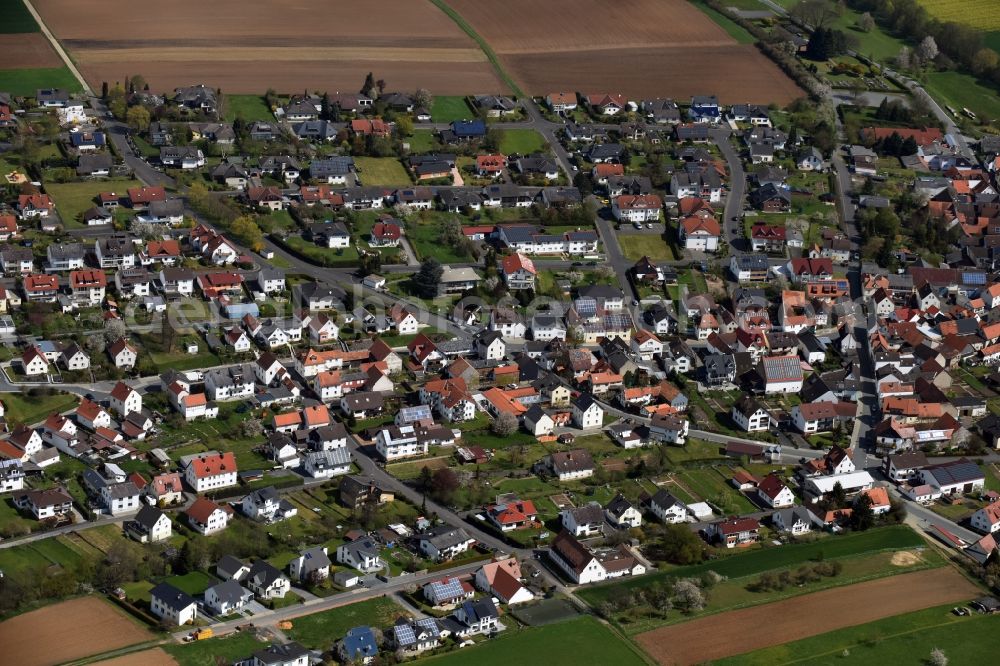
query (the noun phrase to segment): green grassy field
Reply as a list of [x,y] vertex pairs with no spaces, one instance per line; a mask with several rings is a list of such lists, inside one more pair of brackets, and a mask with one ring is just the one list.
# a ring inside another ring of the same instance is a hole
[[65,89],[71,92],[80,92],[82,88],[79,82],[66,67],[51,68],[0,69],[0,89],[16,96],[34,96],[38,89],[52,87]]
[[38,32],[40,30],[38,24],[30,13],[22,0],[0,0],[0,33],[5,34]]
[[546,152],[547,146],[542,136],[533,130],[529,129],[509,129],[501,130],[502,138],[500,144],[500,152],[506,155],[518,154],[524,155],[539,152]]
[[354,246],[336,249],[321,247],[310,241],[304,239],[299,236],[289,236],[284,240],[285,244],[314,263],[325,266],[333,266],[356,265],[360,259],[357,250]]
[[593,606],[605,600],[617,590],[645,587],[657,580],[694,576],[710,571],[732,578],[743,577],[774,569],[785,568],[822,557],[827,560],[886,550],[897,550],[921,547],[927,544],[918,534],[904,526],[894,526],[840,536],[826,536],[809,543],[795,544],[766,548],[729,556],[692,566],[665,568],[654,573],[617,583],[597,586],[579,590],[578,594]]
[[678,477],[683,484],[693,492],[699,495],[703,500],[711,502],[721,507],[726,513],[735,514],[749,513],[756,510],[753,504],[745,497],[729,485],[724,477],[714,468],[688,470],[678,473]]
[[286,631],[289,638],[298,641],[307,647],[327,649],[335,642],[341,639],[351,628],[364,625],[379,627],[386,627],[392,624],[397,617],[408,615],[405,611],[391,600],[384,598],[377,598],[297,618],[293,622],[293,628]]
[[17,393],[7,393],[0,397],[6,409],[6,419],[12,424],[20,423],[31,424],[44,420],[48,415],[54,412],[62,412],[76,407],[78,400],[77,396],[65,393],[58,393],[51,395],[43,395],[33,396]]
[[435,96],[430,110],[433,123],[449,123],[458,120],[465,120],[474,118],[476,114],[470,107],[463,96]]
[[106,179],[89,181],[66,183],[46,183],[45,188],[46,192],[51,196],[64,225],[67,229],[74,228],[85,228],[78,218],[83,212],[96,205],[94,197],[101,192],[112,191],[122,194],[129,188],[142,186],[140,182],[134,179]]
[[892,617],[876,622],[840,630],[714,662],[718,665],[737,666],[767,666],[796,663],[823,664],[856,664],[878,666],[885,664],[918,665],[928,664],[931,650],[936,647],[942,649],[952,664],[986,663],[995,652],[994,638],[1000,631],[1000,616],[975,615],[962,618],[951,613],[951,606],[943,606]]
[[[708,16],[736,41],[741,44],[752,44],[757,40],[744,28],[728,16],[719,12],[712,8],[700,2],[692,2],[692,4]],[[759,6],[748,8],[761,10],[765,7]]]
[[188,594],[194,596],[202,594],[207,588],[214,584],[213,579],[207,574],[200,571],[194,571],[183,575],[178,575],[167,578],[164,582],[168,583]]
[[269,121],[275,119],[273,114],[262,96],[252,95],[225,95],[225,121],[230,122],[241,116],[245,121]]
[[997,30],[986,33],[983,40],[984,45],[1000,53],[1000,30]]
[[662,238],[653,235],[621,234],[618,238],[618,242],[625,257],[635,262],[647,255],[651,261],[673,261],[677,259],[671,247]]
[[28,570],[34,567],[47,567],[51,565],[56,565],[66,568],[73,568],[82,563],[86,558],[82,552],[71,547],[63,536],[44,539],[0,550],[0,569],[7,575],[15,574],[20,571]]
[[433,149],[434,139],[434,132],[430,130],[419,129],[414,131],[413,135],[403,140],[409,144],[411,153],[416,154],[429,152]]
[[440,240],[441,228],[440,223],[435,220],[426,222],[417,221],[408,225],[405,233],[420,261],[429,257],[434,257],[443,263],[463,262],[469,261],[469,257],[457,254],[453,247],[441,244]]
[[904,41],[890,34],[877,25],[870,32],[862,32],[855,27],[862,13],[845,8],[842,14],[830,22],[830,27],[837,28],[851,35],[858,40],[858,46],[857,53],[884,62],[896,56],[904,45]]
[[536,628],[526,629],[515,634],[488,641],[476,646],[430,658],[422,662],[439,666],[462,665],[474,663],[478,666],[508,666],[513,662],[527,658],[533,663],[572,666],[585,663],[625,666],[647,664],[647,660],[631,645],[609,628],[589,615],[580,618]]
[[355,163],[362,183],[366,186],[410,186],[412,182],[409,175],[403,165],[395,158],[385,158],[355,157]]
[[927,73],[926,89],[937,99],[953,107],[960,112],[963,107],[968,108],[982,120],[995,120],[1000,119],[1000,92],[996,88],[981,82],[971,75],[953,71],[938,72]]
[[181,645],[173,643],[166,644],[162,647],[176,660],[180,666],[216,666],[221,663],[228,664],[243,660],[249,657],[255,652],[265,648],[266,644],[257,640],[252,633],[236,633],[220,638],[214,638]]

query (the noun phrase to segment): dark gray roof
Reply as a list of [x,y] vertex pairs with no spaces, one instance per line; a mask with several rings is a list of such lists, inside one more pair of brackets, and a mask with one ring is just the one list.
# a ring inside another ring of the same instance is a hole
[[160,600],[162,603],[175,611],[181,611],[191,606],[196,604],[196,600],[186,593],[167,583],[160,583],[150,590],[150,595]]

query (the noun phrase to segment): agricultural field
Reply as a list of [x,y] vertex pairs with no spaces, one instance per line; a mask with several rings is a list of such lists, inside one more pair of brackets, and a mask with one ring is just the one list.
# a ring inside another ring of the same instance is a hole
[[154,648],[138,652],[132,653],[106,660],[95,662],[95,666],[176,666],[178,662],[172,657],[162,648]]
[[685,623],[661,628],[635,636],[637,642],[661,664],[690,664],[719,659],[835,630],[876,621],[942,604],[966,601],[976,596],[979,590],[960,573],[950,568],[910,573],[813,593],[765,605],[722,613]]
[[18,96],[33,96],[39,88],[48,87],[56,87],[63,88],[71,92],[80,92],[82,88],[68,68],[64,67],[40,68],[0,69],[0,89]]
[[153,634],[105,600],[95,597],[84,597],[53,605],[17,616],[0,624],[0,642],[5,646],[4,662],[24,666],[48,666],[74,660],[154,639]]
[[526,655],[530,655],[530,662],[560,666],[576,666],[581,663],[610,664],[617,666],[637,666],[648,662],[633,647],[610,629],[592,617],[587,616],[576,619],[525,630],[456,652],[452,652],[422,661],[430,666],[463,666],[472,662],[480,666],[504,666],[524,660]]
[[0,33],[9,34],[39,33],[39,27],[22,0],[0,0]]
[[39,87],[63,87],[75,92],[80,90],[79,84],[62,62],[30,13],[22,0],[0,0],[0,53],[4,54],[0,65],[0,90],[16,95],[33,95]]
[[705,92],[706,81],[713,80],[712,89],[724,103],[751,102],[785,104],[803,93],[751,44],[741,44],[711,18],[686,0],[639,0],[629,3],[610,4],[597,0],[539,3],[528,0],[515,0],[505,3],[484,3],[477,0],[450,0],[449,4],[487,41],[508,73],[530,94],[543,95],[557,89],[617,93],[638,97],[662,95],[683,98]]
[[924,7],[931,16],[945,22],[951,22],[973,26],[984,31],[993,31],[1000,30],[1000,13],[996,12],[996,7],[985,4],[980,0],[918,0],[918,4]]
[[811,664],[843,664],[846,654],[852,664],[878,666],[888,663],[918,666],[928,663],[927,658],[933,648],[942,648],[952,663],[973,664],[989,660],[993,649],[983,637],[996,635],[1000,628],[1000,616],[975,614],[967,617],[957,616],[951,612],[952,606],[948,605],[896,616],[860,626],[828,633],[721,660],[713,663],[728,666],[771,666],[807,661]]
[[[428,2],[385,0],[376,6],[357,0],[344,0],[330,13],[329,7],[318,2],[268,3],[248,12],[239,0],[223,0],[207,4],[194,0],[152,5],[137,13],[129,0],[111,0],[92,6],[70,0],[36,0],[36,9],[94,87],[100,87],[101,81],[120,82],[125,75],[142,74],[155,91],[203,82],[228,93],[259,94],[270,86],[287,93],[327,86],[332,90],[357,90],[369,72],[386,81],[388,90],[413,90],[422,86],[438,94],[466,94],[470,92],[506,92],[483,53],[451,19]],[[331,20],[315,20],[321,10]],[[350,21],[336,19],[336,15],[351,17]]]

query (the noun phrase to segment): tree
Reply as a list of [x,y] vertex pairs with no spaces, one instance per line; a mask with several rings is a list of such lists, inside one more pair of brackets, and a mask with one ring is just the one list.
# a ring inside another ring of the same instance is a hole
[[107,320],[104,325],[104,334],[103,334],[106,344],[110,344],[124,337],[127,331],[125,323],[121,319],[115,318]]
[[851,45],[851,40],[846,33],[835,29],[829,29],[820,27],[814,30],[810,37],[805,53],[806,57],[812,60],[825,61],[833,57],[845,54]]
[[875,21],[870,12],[864,12],[859,18],[857,22],[857,27],[863,32],[867,33],[872,31],[875,26]]
[[695,564],[701,562],[704,556],[704,547],[699,537],[684,525],[669,525],[665,528],[660,550],[660,555],[664,560],[673,564],[682,565]]
[[418,108],[423,108],[429,111],[433,104],[433,97],[429,90],[425,88],[419,88],[414,95],[414,106]]
[[835,484],[829,496],[831,505],[835,508],[843,508],[846,501],[846,492],[838,480]]
[[944,651],[936,647],[931,650],[929,661],[932,666],[948,666],[949,660]]
[[399,136],[404,137],[409,137],[413,135],[414,128],[412,119],[408,116],[398,116],[395,121],[395,129]]
[[107,344],[104,335],[89,335],[84,341],[85,348],[92,354],[99,354],[105,351]]
[[144,106],[134,106],[129,108],[126,114],[126,120],[128,125],[134,130],[141,132],[147,130],[150,124],[150,113]]
[[925,63],[928,63],[934,60],[939,54],[939,50],[936,42],[933,36],[927,35],[920,43],[917,48],[916,53],[920,60]]
[[129,79],[129,85],[130,91],[134,93],[137,89],[138,90],[148,89],[148,85],[146,81],[142,75],[138,74],[133,76]]
[[862,494],[857,500],[851,516],[851,524],[854,529],[858,531],[865,531],[874,526],[875,518],[872,506],[871,498],[866,494]]
[[374,98],[378,96],[375,89],[375,80],[372,72],[369,72],[360,91],[361,94]]
[[1000,54],[990,48],[980,48],[973,57],[971,64],[971,68],[976,75],[981,76],[989,75],[1000,67]]
[[499,436],[504,437],[510,436],[516,432],[518,428],[518,418],[508,412],[502,412],[491,422],[490,431]]
[[431,485],[432,495],[441,502],[450,503],[451,498],[454,493],[461,485],[459,478],[451,468],[447,467],[443,467],[434,471],[431,480]]
[[705,596],[703,592],[695,581],[688,579],[683,579],[675,583],[673,588],[674,604],[684,612],[689,613],[700,611],[705,607],[706,601]]
[[253,217],[244,215],[237,218],[230,223],[230,230],[233,236],[239,241],[253,250],[258,251],[263,248],[263,233]]
[[910,69],[913,65],[913,57],[911,49],[903,45],[895,58],[895,61],[898,67],[905,70]]
[[793,18],[814,28],[821,28],[834,19],[841,15],[842,9],[840,5],[829,0],[803,0],[791,8],[790,14]]
[[109,86],[107,81],[103,81],[101,91],[101,99],[106,100],[108,96],[109,90]]
[[248,418],[241,423],[239,428],[241,436],[245,438],[252,438],[261,436],[264,432],[264,425],[260,418]]
[[436,258],[430,257],[421,264],[421,268],[411,279],[412,284],[418,296],[425,298],[435,298],[438,294],[438,290],[441,278],[443,274],[443,269],[439,261]]

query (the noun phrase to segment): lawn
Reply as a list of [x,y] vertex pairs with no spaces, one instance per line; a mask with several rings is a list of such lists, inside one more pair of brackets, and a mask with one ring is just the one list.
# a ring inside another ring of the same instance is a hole
[[274,211],[266,215],[260,215],[257,219],[258,226],[267,234],[279,229],[286,231],[291,231],[296,229],[296,224],[287,210]]
[[164,582],[168,583],[192,596],[196,596],[201,594],[214,583],[213,579],[208,575],[200,571],[193,571],[183,575],[178,575],[167,578]]
[[693,492],[697,494],[704,500],[719,506],[725,513],[740,514],[754,512],[757,508],[738,491],[731,487],[723,476],[713,467],[708,468],[686,470],[677,474],[678,479]]
[[[72,568],[82,563],[85,558],[82,553],[72,548],[60,537],[51,537],[23,545],[19,545],[4,549],[0,549],[0,570],[9,575],[36,567],[44,568],[54,564],[67,568]],[[6,511],[2,515],[7,516]]]
[[20,393],[5,393],[0,398],[6,409],[6,418],[11,424],[18,423],[32,424],[44,420],[50,413],[67,411],[76,407],[78,403],[78,396],[61,392],[50,395],[28,395]]
[[928,656],[934,647],[942,649],[952,664],[971,664],[988,662],[995,650],[989,637],[1000,633],[1000,615],[973,615],[969,617],[959,617],[950,612],[952,606],[942,606],[892,617],[876,622],[840,630],[714,662],[734,666],[774,665],[808,662],[812,664],[835,664],[846,663],[879,666],[886,664],[922,665],[929,663]]
[[532,663],[573,666],[581,663],[610,664],[617,666],[641,665],[647,663],[637,649],[623,639],[611,629],[589,615],[580,618],[541,627],[526,629],[515,634],[484,642],[477,646],[427,659],[423,663],[439,666],[462,665],[474,663],[478,666],[507,666],[515,661],[523,661],[528,654]]
[[163,648],[178,662],[179,666],[216,666],[221,663],[228,664],[239,662],[251,656],[255,652],[267,646],[256,639],[253,633],[234,633],[224,637],[208,639],[183,645],[172,643],[165,644]]
[[190,354],[184,349],[177,349],[171,352],[163,351],[153,351],[149,352],[150,357],[154,364],[161,370],[173,369],[180,371],[184,370],[201,369],[221,365],[222,361],[217,355],[210,351],[206,345],[200,345],[198,354]]
[[877,61],[885,62],[895,57],[906,43],[902,40],[893,36],[877,25],[870,32],[862,32],[855,27],[861,13],[845,8],[842,14],[831,21],[829,27],[837,28],[855,37],[858,41],[858,54],[868,57]]
[[324,266],[349,266],[358,264],[359,256],[356,247],[352,246],[347,248],[328,248],[320,246],[299,236],[292,235],[287,237],[281,242],[288,247],[304,257],[309,261]]
[[122,194],[129,188],[142,186],[140,182],[134,179],[107,179],[68,183],[45,183],[45,189],[52,198],[65,228],[85,228],[79,220],[80,215],[96,205],[94,199],[100,192],[113,191]]
[[400,616],[406,615],[405,611],[393,601],[382,597],[332,609],[294,619],[292,629],[285,631],[289,638],[299,642],[309,648],[326,650],[334,643],[342,638],[353,627],[364,625],[379,627],[388,627]]
[[547,145],[543,137],[535,131],[530,129],[508,129],[506,130],[501,130],[502,136],[500,144],[500,152],[506,155],[518,154],[523,155],[547,151]]
[[391,158],[355,157],[355,162],[361,183],[366,186],[409,186],[413,183],[408,173],[398,159]]
[[454,247],[442,244],[440,240],[442,227],[440,220],[432,219],[427,221],[416,219],[411,223],[407,225],[405,233],[418,259],[423,260],[429,257],[434,257],[444,264],[466,262],[472,260],[469,256],[457,253]]
[[270,121],[275,118],[262,96],[254,95],[227,95],[223,97],[225,101],[225,120],[230,123],[239,117],[248,122],[257,121]]
[[590,604],[595,605],[605,600],[618,589],[629,589],[646,587],[656,580],[694,576],[698,576],[710,570],[727,577],[744,577],[775,569],[786,568],[819,558],[834,559],[887,550],[899,550],[926,546],[925,541],[916,533],[906,526],[892,526],[858,533],[836,536],[826,536],[811,542],[771,547],[725,557],[696,565],[668,568],[647,575],[617,583],[592,587],[578,591],[577,594]]
[[417,129],[413,131],[413,135],[403,140],[409,144],[409,152],[416,154],[430,152],[434,147],[434,130]]
[[926,88],[934,97],[953,107],[960,112],[962,108],[968,108],[979,117],[979,121],[1000,119],[1000,92],[993,86],[985,84],[973,76],[954,71],[947,71],[939,72],[935,71],[927,73],[926,80]]
[[677,259],[671,246],[661,238],[651,234],[619,234],[618,239],[619,245],[625,257],[632,261],[637,261],[647,255],[651,261],[673,261]]
[[0,69],[0,89],[16,96],[34,96],[39,88],[56,87],[65,89],[72,93],[79,92],[83,89],[79,82],[66,67],[50,68]]
[[[741,44],[753,44],[756,40],[747,30],[737,23],[731,18],[700,2],[693,2],[692,4],[708,16],[736,41]],[[762,7],[754,7],[754,9],[765,9]]]
[[30,13],[22,0],[0,0],[0,33],[6,34],[21,33],[30,33],[39,31],[39,26]]
[[463,96],[435,96],[430,110],[433,123],[449,123],[455,121],[473,119],[476,115]]

